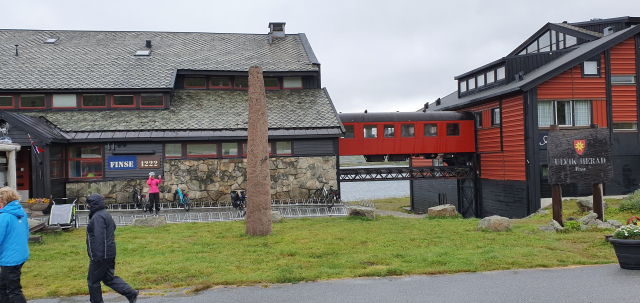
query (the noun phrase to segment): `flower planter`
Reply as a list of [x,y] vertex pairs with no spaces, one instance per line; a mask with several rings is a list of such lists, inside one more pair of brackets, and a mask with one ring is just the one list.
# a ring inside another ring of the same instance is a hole
[[31,205],[30,209],[33,211],[41,211],[47,208],[49,204],[50,203],[30,203]]
[[616,239],[612,238],[608,240],[613,246],[615,250],[617,258],[618,258],[620,267],[624,269],[640,270],[640,240]]

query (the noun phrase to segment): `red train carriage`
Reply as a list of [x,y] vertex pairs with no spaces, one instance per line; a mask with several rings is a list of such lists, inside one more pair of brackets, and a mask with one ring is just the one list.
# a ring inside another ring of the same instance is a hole
[[428,159],[441,156],[448,165],[465,165],[475,151],[475,134],[474,115],[469,112],[464,113],[454,112],[393,112],[391,113],[340,113],[339,116],[346,129],[345,137],[340,139],[340,155],[364,155],[367,162],[396,161],[402,161],[411,156],[420,156]]

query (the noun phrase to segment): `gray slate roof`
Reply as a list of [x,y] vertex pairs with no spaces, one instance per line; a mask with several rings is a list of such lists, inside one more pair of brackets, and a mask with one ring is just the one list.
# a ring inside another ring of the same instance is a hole
[[[187,130],[193,131],[208,130],[246,130],[248,117],[248,91],[182,90],[177,90],[171,102],[171,108],[166,110],[135,110],[30,112],[21,114],[36,117],[43,117],[64,132],[130,131],[154,131]],[[269,129],[341,128],[334,108],[325,89],[301,89],[290,90],[266,91],[269,125]]]
[[[268,34],[227,34],[205,33],[79,31],[0,30],[0,89],[12,90],[19,89],[124,89],[147,88],[172,88],[174,72],[178,69],[228,71],[247,71],[250,66],[259,65],[266,71],[272,72],[287,71],[319,71],[318,65],[311,64],[317,61],[310,48],[313,62],[309,58],[302,41],[307,43],[306,36],[302,34],[287,35],[283,38],[274,39],[272,44],[268,44]],[[134,57],[137,50],[145,50],[145,40],[152,40],[151,57]],[[44,44],[47,38],[59,38],[55,44]],[[18,50],[19,56],[15,56],[15,44],[19,45]]]

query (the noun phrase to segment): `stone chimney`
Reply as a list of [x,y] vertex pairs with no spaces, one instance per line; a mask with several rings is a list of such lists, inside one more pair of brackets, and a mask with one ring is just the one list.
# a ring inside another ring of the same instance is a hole
[[268,35],[269,39],[269,43],[272,43],[274,38],[281,38],[285,37],[285,22],[271,22],[270,24],[269,22],[269,27],[270,31]]

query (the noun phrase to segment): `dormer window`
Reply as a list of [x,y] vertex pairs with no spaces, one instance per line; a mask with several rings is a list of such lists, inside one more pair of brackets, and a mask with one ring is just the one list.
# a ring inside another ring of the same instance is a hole
[[496,74],[497,74],[496,80],[499,81],[503,79],[505,79],[505,66],[501,67],[496,70]]
[[558,50],[578,44],[577,43],[577,38],[573,36],[551,30],[543,33],[541,36],[519,52],[518,55],[530,54],[537,53],[553,51]]
[[467,88],[466,81],[461,81],[460,84],[460,92],[466,92],[467,90]]
[[475,78],[472,78],[468,80],[468,89],[470,90],[475,89],[476,85],[475,84]]
[[489,84],[495,82],[495,72],[493,70],[486,73],[486,83]]
[[480,86],[484,86],[485,82],[485,76],[484,74],[477,76],[477,86],[480,87]]

